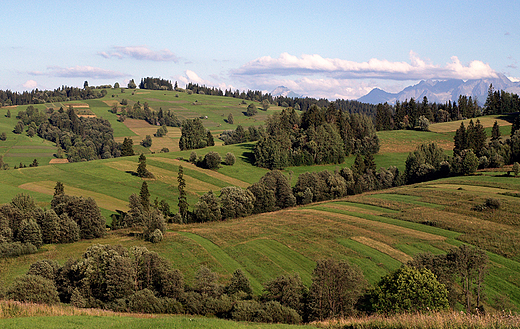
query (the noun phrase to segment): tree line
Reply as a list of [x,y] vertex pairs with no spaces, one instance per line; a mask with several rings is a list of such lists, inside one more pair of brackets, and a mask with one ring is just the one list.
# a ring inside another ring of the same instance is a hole
[[442,255],[420,254],[410,262],[382,277],[376,285],[370,287],[360,269],[346,261],[327,259],[317,260],[309,287],[305,286],[297,273],[282,275],[264,283],[261,295],[254,295],[247,273],[238,268],[223,284],[219,275],[204,265],[199,268],[191,284],[187,283],[182,272],[172,267],[168,261],[144,247],[134,247],[127,249],[121,246],[95,244],[88,248],[80,259],[70,259],[62,265],[53,260],[40,260],[31,265],[26,275],[19,277],[6,289],[4,298],[21,301],[53,304],[68,303],[77,307],[109,309],[120,312],[163,313],[204,315],[240,321],[296,324],[297,323],[358,315],[442,311],[461,303],[469,314],[475,309],[483,311],[484,281],[488,260],[486,254],[479,250],[466,246],[453,249]]
[[169,110],[164,111],[161,107],[158,111],[151,110],[148,103],[146,102],[142,104],[138,101],[133,106],[129,106],[124,98],[121,102],[122,108],[120,110],[116,103],[116,105],[112,106],[111,111],[112,113],[117,114],[119,110],[119,121],[124,121],[126,117],[136,119],[144,120],[153,125],[167,126],[174,127],[180,127],[181,123],[173,111]]
[[[140,83],[139,86],[140,89],[161,90],[173,90],[174,88],[170,80],[163,79],[159,78],[148,77],[146,78],[142,78]],[[177,83],[175,81],[175,87],[177,87]]]
[[374,120],[377,131],[386,130],[405,129],[428,130],[429,124],[434,123],[454,121],[477,117],[483,115],[503,114],[520,112],[520,99],[517,94],[500,91],[495,91],[491,83],[489,87],[487,98],[483,109],[478,105],[477,100],[470,96],[460,95],[457,102],[453,102],[449,101],[443,104],[430,103],[425,95],[421,103],[417,102],[414,98],[401,102],[397,101],[393,107],[387,103],[377,105]]
[[105,220],[101,214],[99,208],[93,199],[66,195],[62,184],[57,182],[50,209],[46,210],[39,207],[31,196],[24,194],[17,195],[8,203],[0,206],[0,257],[14,257],[24,254],[36,252],[43,244],[64,243],[71,243],[83,239],[90,239],[104,236],[106,229]]
[[0,90],[0,106],[11,106],[20,105],[39,104],[77,100],[82,100],[100,98],[104,97],[107,93],[107,91],[103,89],[88,88],[80,88],[63,86],[52,91],[50,90],[41,90],[35,89],[31,91],[15,92],[8,90]]
[[192,83],[188,83],[186,86],[186,90],[190,90],[195,93],[201,94],[230,97],[260,102],[266,101],[270,104],[275,104],[281,107],[288,108],[292,108],[298,111],[307,111],[311,106],[328,107],[332,104],[342,111],[349,113],[357,113],[374,116],[376,112],[376,106],[374,105],[353,100],[348,100],[338,99],[333,102],[326,99],[318,99],[307,97],[289,97],[281,96],[273,97],[270,93],[264,94],[263,92],[250,90],[240,92],[238,89],[233,91],[232,89],[222,91],[220,88],[210,87]]
[[101,159],[117,157],[121,156],[121,145],[115,142],[113,136],[113,129],[107,120],[100,118],[96,118],[78,117],[71,105],[66,111],[62,107],[57,111],[49,110],[50,116],[38,126],[37,133],[42,138],[54,142],[58,148],[58,156],[66,156],[70,162],[87,161],[97,159]]
[[371,119],[365,115],[355,114],[349,114],[336,108],[332,103],[328,108],[321,108],[314,106],[300,115],[293,109],[286,109],[279,113],[269,116],[265,125],[265,136],[260,138],[254,149],[255,161],[256,166],[272,169],[282,169],[288,166],[340,163],[344,162],[344,157],[350,154],[373,154],[379,152],[379,141]]

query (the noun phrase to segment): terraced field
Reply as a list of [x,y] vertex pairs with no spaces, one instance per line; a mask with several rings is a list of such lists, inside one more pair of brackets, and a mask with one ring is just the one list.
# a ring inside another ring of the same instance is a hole
[[[490,303],[499,295],[520,306],[520,256],[517,252],[517,244],[520,239],[520,205],[517,198],[501,194],[506,191],[520,191],[520,179],[501,176],[470,176],[446,179],[361,195],[223,222],[182,225],[170,224],[164,241],[155,245],[127,236],[124,231],[109,233],[106,238],[80,242],[73,245],[57,245],[45,246],[40,253],[6,261],[0,273],[0,277],[8,282],[16,275],[23,273],[34,259],[48,258],[63,261],[70,257],[77,257],[92,243],[118,243],[124,246],[143,245],[167,258],[184,273],[189,283],[200,265],[206,265],[221,275],[221,279],[224,283],[237,268],[241,268],[249,278],[256,293],[260,293],[264,283],[282,274],[298,273],[309,286],[316,260],[329,257],[348,260],[361,268],[369,282],[375,283],[384,275],[423,252],[444,253],[464,243],[477,246],[486,250],[492,262],[486,282],[486,294]],[[500,200],[503,208],[492,212],[476,212],[471,209],[491,196]],[[95,165],[106,168],[117,162],[99,161]],[[46,181],[34,184],[48,190],[51,184]],[[164,193],[159,187],[151,184],[154,194]],[[121,188],[129,190],[139,182],[135,181]]]
[[[317,260],[329,257],[348,260],[361,268],[369,282],[374,283],[381,277],[422,252],[443,253],[464,243],[486,249],[492,263],[486,281],[486,294],[492,306],[496,296],[509,299],[520,308],[520,257],[517,247],[520,236],[520,200],[510,194],[520,192],[520,179],[506,176],[503,172],[486,172],[474,176],[456,177],[366,194],[223,222],[185,225],[170,224],[161,244],[151,244],[130,236],[128,231],[108,232],[105,238],[61,245],[46,245],[36,254],[1,261],[0,280],[7,284],[16,276],[25,273],[33,261],[46,258],[62,262],[71,257],[79,257],[92,243],[119,244],[126,246],[143,245],[167,258],[184,273],[187,281],[191,282],[200,265],[206,265],[220,274],[222,283],[228,280],[236,268],[241,268],[250,280],[256,293],[260,293],[264,283],[282,274],[298,273],[308,286],[311,281],[311,275]],[[0,142],[0,154],[11,167],[21,161],[28,165],[36,156],[41,167],[0,171],[0,203],[9,202],[17,193],[27,193],[33,196],[41,206],[48,208],[56,180],[64,183],[66,193],[94,198],[107,218],[117,209],[126,210],[129,195],[139,192],[142,180],[131,173],[137,169],[137,156],[80,163],[46,165],[52,158],[53,144],[38,138],[8,133],[8,141]],[[217,171],[201,169],[185,161],[192,151],[177,151],[175,146],[180,135],[179,129],[169,128],[168,136],[154,139],[151,151],[166,147],[170,148],[170,153],[147,154],[148,169],[157,177],[148,181],[151,199],[165,199],[175,213],[177,209],[177,174],[179,165],[183,166],[187,185],[189,205],[194,205],[202,194],[209,190],[217,191],[228,185],[245,187],[257,181],[266,173],[265,169],[254,167],[250,161],[254,143],[224,146],[220,145],[196,151],[199,156],[211,151],[219,152],[223,158],[228,151],[234,153],[238,161],[232,166],[223,166]],[[204,115],[203,124],[215,134],[225,129],[233,129],[238,125],[261,124],[267,115],[280,109],[274,107],[252,119],[242,115],[246,107],[238,99],[200,95],[190,95],[151,91],[130,93],[111,90],[104,99],[83,101],[80,109],[111,121],[117,140],[130,136],[136,145],[147,134],[153,134],[157,128],[144,122],[128,120],[123,123],[117,121],[117,116],[109,112],[110,104],[125,98],[130,103],[147,101],[153,109],[172,109],[181,118],[190,118]],[[402,171],[408,153],[419,143],[436,141],[449,151],[454,132],[460,124],[437,128],[434,124],[431,132],[398,131],[379,133],[383,150],[374,157],[378,166],[397,165]],[[354,157],[348,157],[343,165],[286,168],[285,173],[295,183],[298,175],[306,171],[336,170],[352,164]],[[484,203],[487,197],[499,199],[502,205],[500,210],[479,212],[472,210],[474,206]],[[12,118],[0,117],[0,131],[14,128],[16,111],[27,107],[11,108]],[[236,123],[230,126],[223,119],[232,112]],[[480,121],[492,125],[495,117]],[[6,109],[0,107],[0,116],[5,115]],[[49,104],[37,106],[43,110]],[[69,106],[65,103],[51,106]]]

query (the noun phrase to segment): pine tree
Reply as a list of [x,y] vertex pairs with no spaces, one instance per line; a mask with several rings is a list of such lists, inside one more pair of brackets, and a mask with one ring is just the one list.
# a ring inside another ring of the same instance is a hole
[[179,213],[181,216],[183,222],[186,222],[188,210],[187,193],[185,189],[186,189],[186,183],[184,178],[183,167],[179,165],[178,178],[178,188],[179,194],[178,201]]
[[492,141],[496,141],[500,139],[501,134],[500,132],[500,128],[497,121],[495,121],[492,130],[492,135],[491,139]]
[[65,195],[64,194],[64,186],[62,182],[58,181],[57,180],[54,190],[55,190],[54,195],[55,196]]
[[207,146],[214,146],[215,144],[214,139],[212,134],[208,129],[207,134],[206,140]]
[[134,155],[133,146],[133,140],[125,137],[121,148],[121,156],[132,156]]
[[141,203],[143,207],[145,210],[149,210],[150,200],[150,194],[148,189],[148,185],[146,181],[143,181],[140,191],[140,195],[139,193]]
[[145,178],[154,178],[154,175],[146,169],[146,158],[142,152],[139,158],[139,164],[136,172],[138,177]]
[[487,136],[486,132],[479,119],[478,118],[474,127],[473,138],[473,143],[472,141],[474,153],[476,154],[477,158],[478,157],[482,156],[482,153],[486,144]]
[[454,154],[456,155],[460,154],[463,150],[468,148],[468,138],[467,134],[466,129],[463,122],[462,121],[460,127],[456,130],[454,138]]

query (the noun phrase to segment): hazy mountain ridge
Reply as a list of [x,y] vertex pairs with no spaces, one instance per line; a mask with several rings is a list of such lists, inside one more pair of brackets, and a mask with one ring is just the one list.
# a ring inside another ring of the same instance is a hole
[[274,89],[271,93],[272,96],[275,97],[280,96],[294,98],[299,98],[303,96],[299,95],[292,91],[288,88],[284,86],[278,86],[278,87]]
[[421,101],[425,95],[430,102],[444,103],[450,100],[457,102],[460,95],[472,96],[472,98],[476,98],[481,106],[485,103],[487,96],[489,85],[492,84],[495,90],[502,90],[514,93],[520,93],[520,82],[513,82],[504,75],[499,74],[497,78],[465,80],[456,79],[444,80],[424,80],[415,85],[407,87],[397,93],[389,93],[376,87],[366,95],[357,99],[358,101],[366,103],[375,104],[387,102],[394,105],[397,100],[401,102],[409,99],[413,97],[416,101]]

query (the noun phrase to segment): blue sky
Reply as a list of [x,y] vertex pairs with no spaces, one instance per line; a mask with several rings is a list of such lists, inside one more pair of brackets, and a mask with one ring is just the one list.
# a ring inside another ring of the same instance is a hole
[[352,99],[360,97],[377,87],[393,92],[424,79],[483,78],[503,74],[514,79],[520,78],[520,34],[520,1],[366,1],[218,1],[17,1],[3,0],[0,12],[0,88],[18,91],[34,89],[54,89],[63,85],[82,87],[85,80],[94,85],[119,83],[125,86],[130,78],[138,83],[141,78],[151,76],[177,81],[182,88],[189,81],[223,88],[260,90],[269,92],[281,84],[303,96]]

